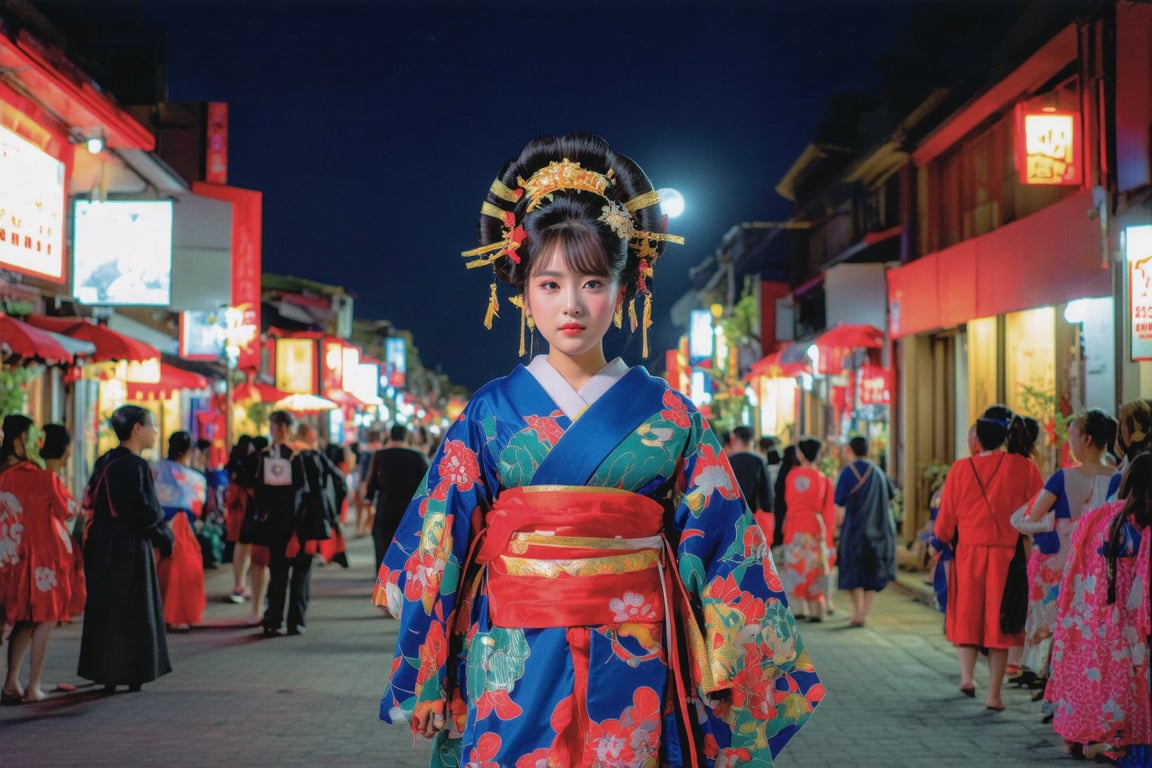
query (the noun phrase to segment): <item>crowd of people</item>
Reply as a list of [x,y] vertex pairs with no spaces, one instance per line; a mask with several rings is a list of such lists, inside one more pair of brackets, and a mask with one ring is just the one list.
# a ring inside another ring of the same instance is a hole
[[[120,445],[98,458],[79,504],[62,481],[71,457],[71,437],[61,425],[38,426],[23,414],[4,418],[0,446],[0,627],[6,628],[7,670],[2,692],[3,704],[32,703],[46,698],[43,676],[50,634],[57,626],[83,616],[78,674],[110,693],[123,685],[133,692],[171,670],[166,634],[201,627],[206,606],[205,570],[231,562],[235,585],[225,600],[251,606],[251,613],[235,626],[259,626],[262,637],[305,632],[311,568],[315,558],[347,567],[345,525],[357,535],[389,536],[428,465],[425,446],[407,447],[416,434],[397,424],[385,445],[373,431],[365,446],[320,445],[316,429],[283,410],[269,414],[269,437],[240,436],[224,467],[208,467],[209,444],[181,430],[168,435],[166,457],[150,463],[141,456],[155,449],[159,436],[150,411],[130,404],[114,411],[109,423]],[[30,656],[26,681],[20,680]]]
[[969,429],[969,456],[958,460],[950,469],[936,502],[934,532],[946,636],[956,646],[960,667],[960,693],[975,698],[974,667],[981,652],[988,657],[989,676],[983,704],[990,710],[1003,710],[1002,687],[1005,681],[1034,690],[1033,701],[1042,702],[1041,722],[1051,724],[1072,756],[1128,766],[1147,765],[1152,752],[1148,654],[1152,615],[1149,599],[1149,536],[1145,535],[1152,513],[1152,403],[1140,400],[1121,405],[1116,418],[1094,408],[1070,419],[1067,426],[1067,465],[1043,480],[1037,463],[1039,430],[1035,422],[1000,405],[990,406]]

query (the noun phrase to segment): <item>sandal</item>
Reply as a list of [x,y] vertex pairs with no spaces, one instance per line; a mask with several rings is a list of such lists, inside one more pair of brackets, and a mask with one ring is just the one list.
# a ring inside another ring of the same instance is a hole
[[0,692],[0,705],[18,705],[24,703],[23,693],[19,692],[15,693],[5,689]]

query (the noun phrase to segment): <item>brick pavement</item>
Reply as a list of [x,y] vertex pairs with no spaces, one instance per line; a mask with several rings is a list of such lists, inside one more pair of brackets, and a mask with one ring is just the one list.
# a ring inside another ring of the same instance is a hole
[[[258,638],[258,628],[237,626],[250,607],[222,601],[231,588],[230,565],[207,573],[209,601],[204,624],[222,625],[168,636],[174,672],[144,687],[141,693],[100,697],[75,676],[80,634],[79,623],[53,631],[45,681],[81,684],[77,693],[53,696],[42,704],[0,707],[0,765],[81,766],[240,766],[293,765],[417,767],[428,766],[428,746],[422,741],[415,746],[406,727],[389,727],[378,721],[378,706],[395,637],[395,622],[381,617],[368,601],[374,572],[370,538],[351,541],[349,556],[353,567],[347,570],[332,565],[314,569],[307,632],[299,637]],[[11,755],[23,755],[19,763],[7,762]]]
[[[415,767],[428,765],[428,744],[414,741],[406,728],[383,726],[376,715],[395,635],[395,622],[379,617],[367,601],[373,572],[370,540],[351,541],[349,570],[329,566],[315,570],[307,635],[263,640],[254,628],[236,626],[249,608],[222,602],[230,587],[230,570],[209,571],[206,622],[217,626],[169,636],[174,671],[137,694],[120,693],[103,699],[86,686],[71,694],[53,694],[47,703],[0,708],[0,765],[36,764],[42,766],[216,766],[294,765]],[[803,625],[802,631],[828,689],[828,698],[778,761],[779,768],[884,767],[1022,766],[1067,759],[1025,691],[1006,690],[1004,714],[985,711],[981,701],[960,697],[953,649],[943,640],[940,614],[909,597],[908,586],[917,591],[917,575],[902,575],[906,588],[881,592],[869,628],[846,629],[846,595],[838,595],[840,610],[823,625]],[[74,676],[81,628],[76,624],[53,632],[46,681],[84,684]]]

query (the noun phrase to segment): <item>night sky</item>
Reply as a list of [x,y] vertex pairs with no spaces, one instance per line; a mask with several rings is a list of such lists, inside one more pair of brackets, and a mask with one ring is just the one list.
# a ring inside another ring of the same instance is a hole
[[[227,101],[230,106],[230,184],[264,191],[264,271],[297,275],[344,286],[355,295],[357,318],[383,318],[412,331],[424,362],[472,389],[508,371],[517,360],[518,313],[506,303],[492,333],[482,328],[490,272],[464,270],[459,251],[475,246],[475,229],[484,192],[502,164],[534,136],[587,129],[640,163],[657,187],[675,186],[686,196],[687,210],[669,229],[687,237],[687,246],[669,246],[656,271],[654,360],[662,368],[662,353],[681,333],[668,321],[668,309],[688,286],[688,268],[715,251],[725,231],[742,221],[786,219],[790,208],[772,189],[813,136],[830,95],[846,90],[877,88],[876,58],[891,47],[909,12],[924,0],[762,0],[758,2],[442,2],[206,2],[142,0],[139,12],[168,28],[168,101]],[[639,362],[638,338],[623,351],[627,362]]]

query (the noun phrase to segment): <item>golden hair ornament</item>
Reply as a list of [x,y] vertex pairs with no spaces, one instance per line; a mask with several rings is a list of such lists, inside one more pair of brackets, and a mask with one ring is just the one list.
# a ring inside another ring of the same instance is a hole
[[[597,195],[604,200],[598,220],[611,229],[616,236],[626,241],[631,254],[639,263],[633,300],[628,302],[629,325],[633,333],[639,328],[642,333],[643,356],[648,357],[648,330],[652,325],[652,293],[648,281],[653,277],[654,265],[660,254],[661,243],[684,244],[684,237],[640,229],[637,213],[660,203],[659,191],[650,190],[627,201],[615,199],[617,178],[613,168],[604,173],[586,168],[566,157],[536,170],[526,179],[517,175],[515,189],[497,178],[489,186],[489,198],[482,203],[481,214],[502,223],[501,240],[462,253],[468,269],[491,265],[495,269],[498,262],[506,257],[516,264],[520,263],[519,249],[527,238],[527,233],[515,210],[504,209],[503,204],[516,208],[526,201],[522,215],[532,212],[558,192],[572,190]],[[535,330],[535,324],[527,312],[525,296],[521,293],[508,299],[521,313],[520,356],[525,354],[527,333]],[[493,320],[500,315],[495,281],[490,288],[488,305],[484,320],[485,328],[491,329]],[[624,302],[614,311],[613,322],[618,329],[623,326]],[[641,299],[644,303],[639,312],[635,303]]]
[[522,358],[526,353],[526,337],[525,328],[528,321],[526,313],[526,302],[523,294],[518,294],[509,298],[509,302],[520,309],[520,331],[519,354]]

